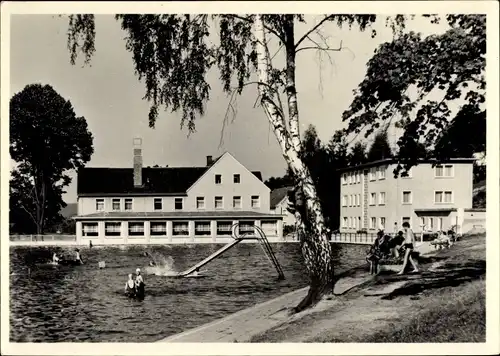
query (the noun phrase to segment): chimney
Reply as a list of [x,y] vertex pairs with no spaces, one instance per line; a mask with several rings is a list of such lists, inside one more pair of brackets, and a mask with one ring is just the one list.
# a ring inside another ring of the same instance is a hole
[[134,186],[135,188],[142,187],[142,139],[140,138],[134,138],[133,143],[133,154],[134,152],[133,161],[133,178]]
[[206,156],[206,165],[209,166],[213,163],[213,159],[212,156]]

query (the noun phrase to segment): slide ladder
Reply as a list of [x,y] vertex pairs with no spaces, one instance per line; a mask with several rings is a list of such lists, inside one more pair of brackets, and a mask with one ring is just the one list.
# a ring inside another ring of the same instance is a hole
[[232,226],[232,236],[234,240],[224,246],[203,260],[186,270],[177,274],[178,277],[186,277],[198,270],[205,265],[245,239],[249,240],[252,239],[257,239],[263,249],[266,256],[276,269],[278,273],[278,279],[282,280],[285,279],[283,270],[263,230],[257,226],[253,226],[254,234],[251,235],[251,232],[246,232],[240,236],[238,232],[239,223],[237,223]]
[[259,227],[254,225],[253,230],[257,233],[247,237],[246,236],[252,232],[245,232],[242,236],[238,236],[238,229],[239,223],[233,225],[233,234],[236,238],[257,239],[263,249],[265,254],[269,260],[274,266],[278,274],[278,279],[281,280],[285,279],[284,273],[280,264],[263,230]]

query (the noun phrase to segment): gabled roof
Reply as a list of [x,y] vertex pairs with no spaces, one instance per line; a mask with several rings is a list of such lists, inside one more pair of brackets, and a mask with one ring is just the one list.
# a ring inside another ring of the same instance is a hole
[[286,186],[288,187],[283,187],[272,190],[270,196],[270,208],[272,209],[276,207],[287,195],[288,191],[292,190],[294,188],[291,186]]
[[[211,166],[203,167],[176,167],[142,168],[142,177],[143,187],[138,188],[134,187],[133,180],[133,168],[83,168],[78,171],[77,184],[77,195],[82,196],[87,195],[98,196],[131,194],[144,195],[152,195],[156,194],[165,195],[183,195]],[[252,172],[258,179],[262,181],[261,172]]]

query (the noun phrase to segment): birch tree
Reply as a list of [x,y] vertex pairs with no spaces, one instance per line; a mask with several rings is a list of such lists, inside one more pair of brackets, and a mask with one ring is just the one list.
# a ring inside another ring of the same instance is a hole
[[[310,23],[301,15],[237,15],[233,14],[209,15],[154,14],[150,15],[115,15],[126,35],[126,48],[132,55],[136,74],[145,86],[145,99],[150,103],[149,124],[154,127],[161,108],[181,113],[181,127],[186,127],[190,131],[195,131],[195,120],[204,114],[205,106],[210,97],[210,87],[206,79],[208,71],[214,67],[218,68],[223,88],[230,98],[229,109],[234,98],[241,94],[244,88],[253,87],[258,95],[258,100],[273,130],[285,161],[294,177],[298,200],[296,218],[299,223],[301,248],[310,278],[310,287],[308,295],[294,310],[299,311],[317,302],[323,294],[332,291],[334,282],[334,272],[331,247],[316,188],[309,171],[300,156],[302,149],[300,135],[300,109],[296,84],[296,57],[303,51],[315,50],[326,55],[342,50],[342,46],[334,48],[325,41],[324,26],[329,23],[365,31],[375,20],[375,15],[325,15],[317,17]],[[71,15],[69,19],[68,46],[71,56],[70,61],[74,64],[78,54],[83,53],[85,62],[89,62],[94,53],[95,27],[93,15]],[[397,25],[404,22],[403,16],[396,16],[391,23]],[[297,34],[297,24],[308,29]]]

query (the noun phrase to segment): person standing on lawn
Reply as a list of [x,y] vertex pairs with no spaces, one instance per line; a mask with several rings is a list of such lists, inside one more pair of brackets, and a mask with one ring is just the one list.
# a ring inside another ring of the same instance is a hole
[[414,250],[415,240],[415,236],[409,224],[406,220],[402,225],[404,230],[405,238],[404,245],[405,249],[405,253],[402,268],[398,275],[402,275],[406,268],[408,262],[409,260],[413,267],[413,272],[418,272],[418,268],[416,264],[411,255]]

